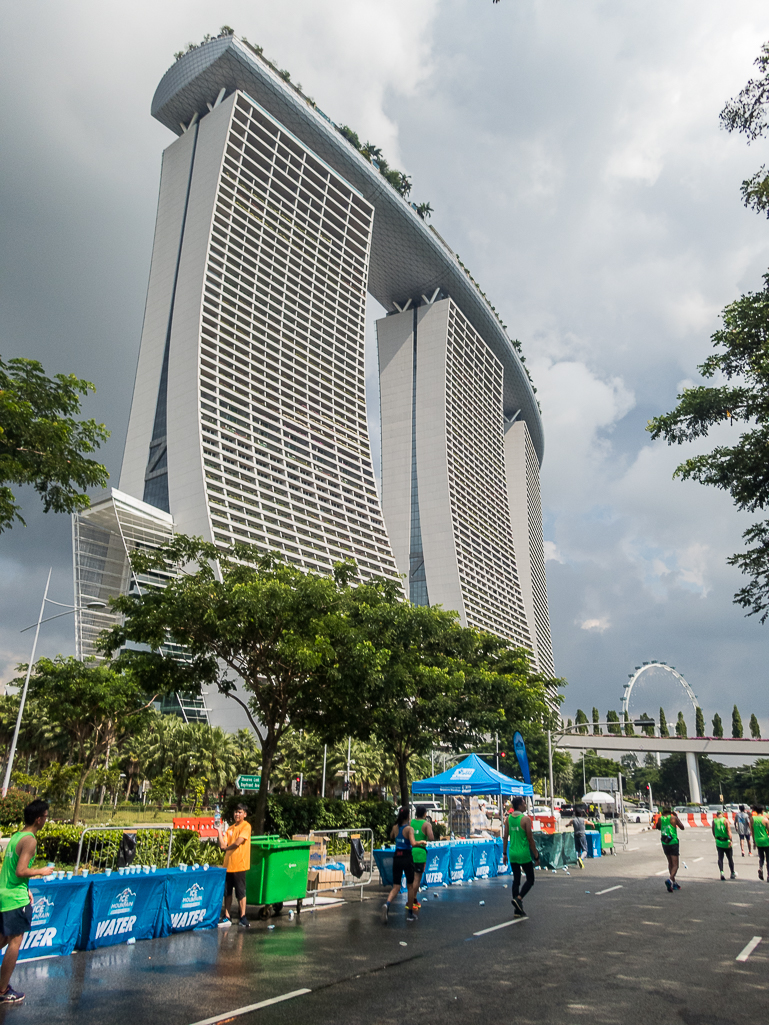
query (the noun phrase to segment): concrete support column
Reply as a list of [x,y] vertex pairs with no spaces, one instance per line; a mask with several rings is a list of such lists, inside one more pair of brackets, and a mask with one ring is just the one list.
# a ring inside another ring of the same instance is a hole
[[701,786],[697,758],[697,753],[686,751],[686,761],[689,781],[690,799],[692,804],[702,804]]

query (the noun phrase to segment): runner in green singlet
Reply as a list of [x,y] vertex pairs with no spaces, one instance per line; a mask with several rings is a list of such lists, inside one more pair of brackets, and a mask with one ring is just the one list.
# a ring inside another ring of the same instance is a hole
[[661,831],[662,846],[668,862],[669,878],[664,882],[669,892],[680,889],[680,885],[675,881],[679,865],[679,842],[677,830],[685,828],[678,816],[669,806],[665,806],[654,828]]
[[[412,885],[413,892],[409,895],[411,899],[411,906],[418,910],[422,907],[417,897],[427,859],[426,847],[413,847],[412,852],[414,871],[414,881]],[[420,805],[415,808],[416,817],[410,823],[415,835],[416,842],[425,841],[434,842],[434,837],[431,824],[426,818],[427,809]]]
[[724,856],[726,856],[731,873],[731,879],[737,878],[734,868],[732,849],[732,837],[730,825],[725,811],[722,810],[715,815],[712,825],[712,831],[716,844],[718,859],[718,864],[721,881],[725,880],[725,875],[723,869]]
[[753,837],[759,860],[758,873],[759,879],[764,880],[763,868],[764,862],[767,861],[767,881],[769,881],[769,818],[766,814],[763,806],[757,805],[753,807],[752,824]]
[[[504,828],[503,841],[503,863],[507,864],[509,858],[513,876],[512,893],[512,901],[515,917],[526,917],[523,906],[523,899],[534,885],[534,862],[539,862],[539,855],[533,835],[531,820],[528,815],[524,814],[526,806],[525,797],[514,797],[512,804],[512,813],[508,815]],[[526,876],[526,882],[520,887],[522,870]]]
[[46,822],[49,806],[45,800],[34,800],[23,809],[25,828],[14,834],[9,841],[0,870],[0,947],[7,945],[0,969],[0,1004],[22,1003],[24,994],[13,989],[10,982],[24,934],[31,930],[33,898],[29,890],[29,879],[51,875],[53,869],[49,867],[33,868],[29,866],[35,855],[37,843],[36,834]]

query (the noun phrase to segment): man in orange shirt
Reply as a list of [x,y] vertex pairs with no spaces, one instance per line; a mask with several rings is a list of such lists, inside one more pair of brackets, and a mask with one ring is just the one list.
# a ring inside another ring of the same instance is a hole
[[239,803],[234,812],[234,824],[225,832],[220,826],[219,833],[219,845],[224,851],[224,867],[226,871],[225,894],[220,926],[228,927],[232,924],[229,912],[233,890],[239,906],[240,917],[239,921],[240,927],[249,928],[250,924],[246,916],[246,873],[250,866],[250,850],[251,828],[246,821],[246,807]]

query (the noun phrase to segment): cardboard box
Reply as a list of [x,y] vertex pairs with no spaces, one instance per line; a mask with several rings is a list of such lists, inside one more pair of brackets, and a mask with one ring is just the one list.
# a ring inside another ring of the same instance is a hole
[[308,876],[308,890],[317,890],[332,889],[343,885],[345,872],[338,870],[330,870],[326,869],[318,870],[310,868]]
[[311,841],[314,845],[310,848],[309,857],[309,865],[317,868],[325,866],[327,858],[327,852],[328,838],[324,836],[311,833],[308,835],[296,835],[292,836],[292,840]]

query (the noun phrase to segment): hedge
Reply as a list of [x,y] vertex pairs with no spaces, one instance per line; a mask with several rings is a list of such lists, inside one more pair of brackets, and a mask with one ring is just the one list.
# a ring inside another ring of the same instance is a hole
[[[80,838],[84,830],[80,826],[52,823],[47,823],[37,834],[37,858],[59,864],[72,865],[76,862]],[[195,830],[174,830],[172,845],[171,864],[222,864],[223,852],[216,843],[203,841]],[[87,862],[96,868],[105,866],[112,867],[116,865],[122,830],[97,830],[89,831],[83,850],[83,864]],[[137,844],[134,862],[138,864],[156,863],[164,868],[168,841],[155,830],[138,829],[137,834]]]
[[[287,839],[296,834],[307,834],[312,830],[330,829],[369,828],[373,829],[375,846],[385,842],[396,817],[396,809],[388,802],[375,800],[361,801],[350,801],[312,796],[300,797],[288,794],[270,795],[268,799],[265,826],[265,833],[279,835]],[[256,809],[256,793],[251,793],[240,796],[231,797],[225,802],[223,815],[228,821],[232,821],[232,813],[238,804],[243,803],[248,809],[247,816],[252,816]]]

